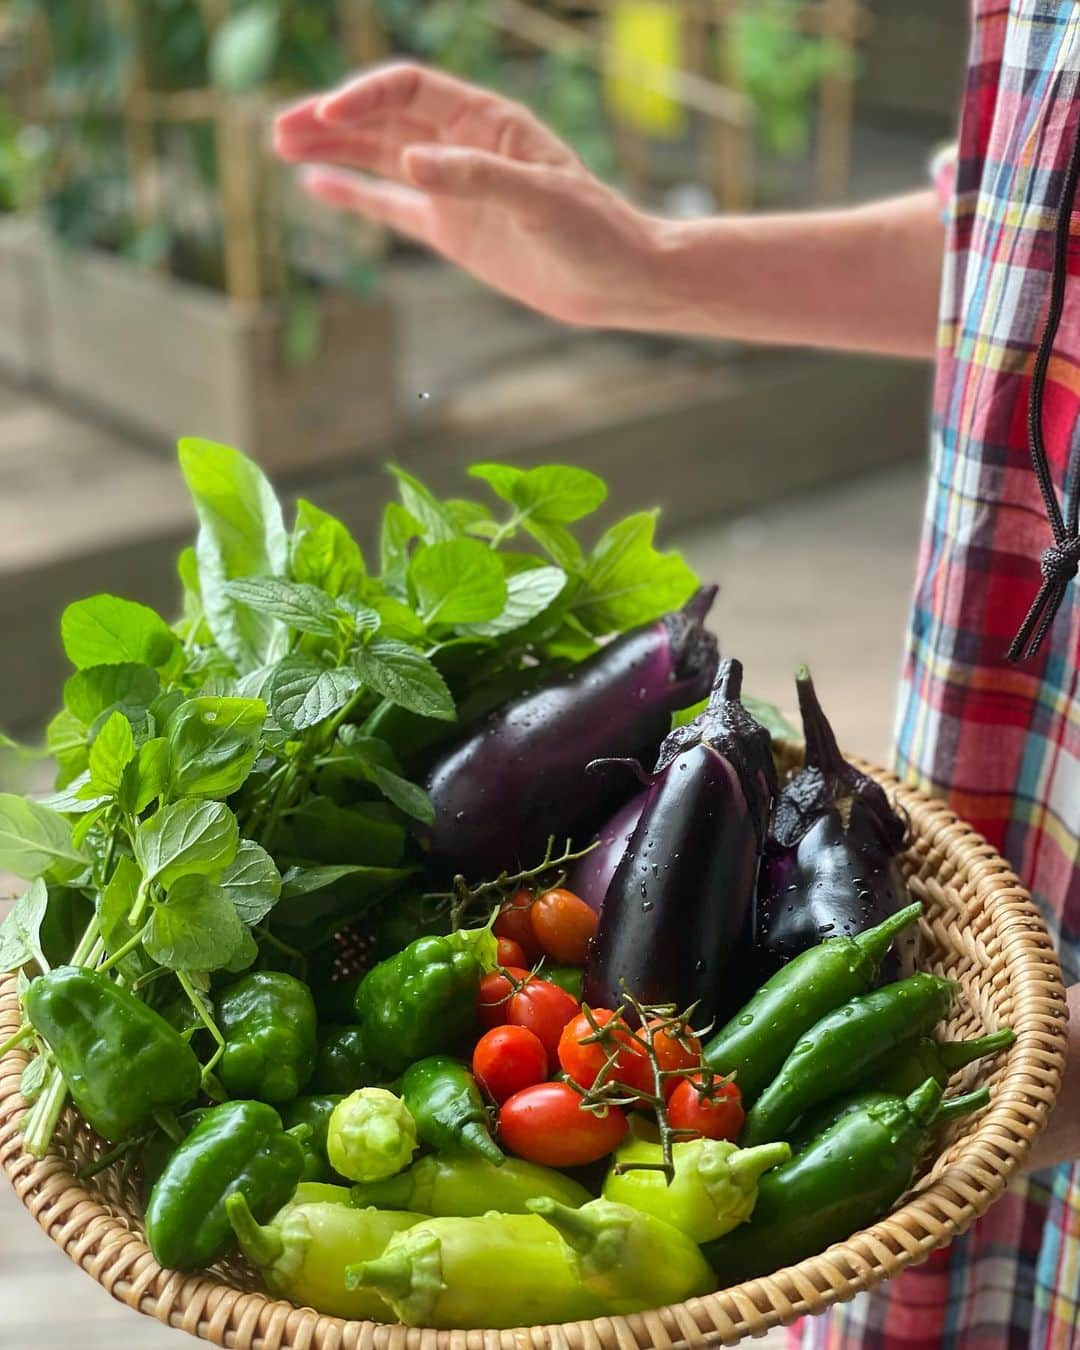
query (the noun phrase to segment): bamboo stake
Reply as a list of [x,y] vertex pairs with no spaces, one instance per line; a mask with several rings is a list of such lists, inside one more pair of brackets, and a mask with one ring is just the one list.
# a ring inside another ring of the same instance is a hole
[[[846,189],[850,172],[851,136],[854,95],[853,63],[849,61],[849,69],[845,72],[830,72],[823,77],[819,97],[819,119],[816,164],[816,198],[821,203],[832,202],[842,197]],[[826,40],[831,40],[844,46],[850,58],[853,53],[853,41],[859,15],[858,0],[824,0],[821,9],[821,35]]]
[[[726,212],[744,212],[752,209],[755,192],[755,148],[752,128],[745,124],[737,126],[718,120],[708,123],[706,141],[707,162],[714,167],[709,179],[715,196]],[[739,0],[714,0],[714,14],[717,30],[719,73],[726,87],[736,90],[738,79],[730,49],[730,29],[739,5]]]

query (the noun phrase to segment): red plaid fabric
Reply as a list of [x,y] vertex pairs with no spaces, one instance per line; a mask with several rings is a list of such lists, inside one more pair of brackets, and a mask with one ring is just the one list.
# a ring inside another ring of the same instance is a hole
[[[948,240],[942,288],[930,484],[896,730],[896,761],[901,774],[942,796],[1008,857],[1041,906],[1057,940],[1068,984],[1080,979],[1080,699],[1080,581],[1072,582],[1049,636],[1035,660],[1015,668],[1004,654],[1038,588],[1040,554],[1052,540],[1028,454],[1025,422],[1033,361],[1047,309],[1055,218],[1065,171],[1080,125],[1080,5],[1070,0],[976,0],[969,71],[957,149],[938,177],[948,192]],[[1080,1168],[1072,1164],[1022,1182],[951,1247],[877,1291],[791,1330],[791,1342],[805,1350],[936,1350],[944,1345],[969,1350],[1063,1350],[1080,1345]],[[1059,501],[1080,431],[1080,220],[1074,210],[1065,309],[1048,376],[1043,426]]]

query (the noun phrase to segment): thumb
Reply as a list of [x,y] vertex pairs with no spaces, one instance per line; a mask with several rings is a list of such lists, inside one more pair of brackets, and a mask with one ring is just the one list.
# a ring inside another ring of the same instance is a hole
[[513,160],[487,151],[427,145],[409,147],[403,156],[403,166],[408,179],[418,187],[430,193],[467,197],[487,197],[527,205],[549,195],[550,167]]

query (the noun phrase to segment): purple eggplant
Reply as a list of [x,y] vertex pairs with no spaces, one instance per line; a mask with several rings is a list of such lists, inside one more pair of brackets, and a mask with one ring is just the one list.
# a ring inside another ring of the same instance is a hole
[[435,808],[435,821],[421,836],[434,861],[471,877],[485,876],[540,861],[548,838],[587,840],[633,791],[624,774],[585,774],[586,765],[599,758],[651,757],[669,727],[671,713],[704,697],[714,677],[717,661],[716,638],[703,627],[717,588],[700,589],[684,607],[651,624],[623,634],[584,661],[537,690],[501,706],[432,767],[426,786]]
[[597,846],[572,864],[567,874],[566,887],[585,901],[596,913],[600,913],[607,890],[642,813],[648,794],[644,790],[632,798],[597,832]]
[[698,1004],[695,1023],[728,1018],[744,999],[752,945],[753,899],[776,781],[769,734],[747,713],[740,700],[742,668],[738,660],[723,660],[706,709],[691,723],[673,730],[662,745],[641,815],[605,895],[599,927],[586,966],[583,997],[592,1006],[617,1008],[626,991],[645,1003]]
[[[905,843],[906,823],[893,809],[882,787],[843,759],[831,727],[822,710],[808,670],[802,666],[796,680],[806,746],[805,767],[780,792],[760,875],[755,920],[756,959],[762,980],[787,961],[827,937],[855,935],[879,924],[910,901],[895,859]],[[894,979],[913,958],[909,940],[883,969],[882,979]]]

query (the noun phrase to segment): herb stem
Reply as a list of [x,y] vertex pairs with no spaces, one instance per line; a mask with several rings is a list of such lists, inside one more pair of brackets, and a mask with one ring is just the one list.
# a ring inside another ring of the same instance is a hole
[[31,1156],[38,1158],[44,1157],[49,1147],[67,1096],[67,1088],[59,1069],[54,1066],[49,1072],[49,1076],[41,1094],[28,1113],[24,1121],[24,1147]]
[[176,977],[203,1024],[216,1042],[216,1048],[210,1059],[203,1067],[202,1074],[204,1081],[220,1059],[225,1050],[225,1041],[221,1032],[187,973],[179,970]]
[[0,1046],[0,1058],[32,1036],[34,1029],[30,1023],[26,1022],[4,1042]]
[[128,916],[128,926],[134,929],[141,929],[141,921],[148,900],[150,881],[144,876],[140,881],[137,891],[135,900]]
[[126,941],[101,964],[97,967],[98,973],[103,973],[112,969],[142,942],[145,931],[145,926]]
[[260,939],[297,963],[301,969],[301,978],[306,977],[308,963],[305,955],[300,951],[275,935],[266,923],[256,924],[255,929]]

